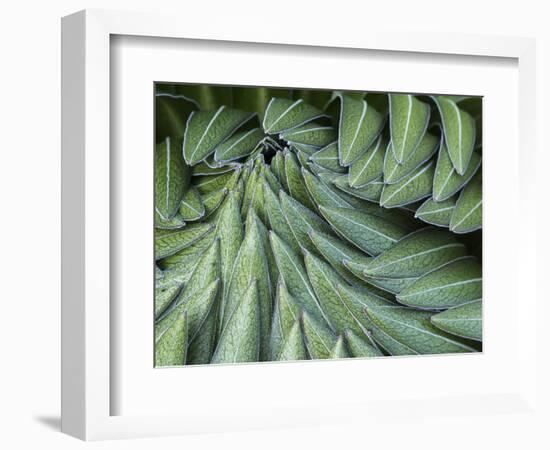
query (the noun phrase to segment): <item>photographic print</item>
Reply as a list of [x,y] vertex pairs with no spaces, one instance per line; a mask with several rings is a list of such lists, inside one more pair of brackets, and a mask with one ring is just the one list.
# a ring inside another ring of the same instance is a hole
[[156,83],[154,96],[155,108],[155,290],[154,305],[155,367],[307,360],[473,353],[482,351],[482,97],[258,87]]

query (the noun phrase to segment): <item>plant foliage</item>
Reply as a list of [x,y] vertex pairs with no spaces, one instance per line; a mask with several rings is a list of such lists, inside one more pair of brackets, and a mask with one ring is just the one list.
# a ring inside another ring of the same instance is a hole
[[155,231],[155,345],[157,366],[220,363],[481,352],[482,322],[481,228],[482,224],[482,189],[481,98],[355,92],[160,84],[156,86]]

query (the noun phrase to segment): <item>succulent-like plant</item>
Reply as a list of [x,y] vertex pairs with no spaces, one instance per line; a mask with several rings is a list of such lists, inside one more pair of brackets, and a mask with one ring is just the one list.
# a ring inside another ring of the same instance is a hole
[[160,84],[156,86],[155,245],[156,250],[155,345],[156,366],[474,352],[481,350],[482,322],[481,228],[482,224],[481,98],[378,93]]

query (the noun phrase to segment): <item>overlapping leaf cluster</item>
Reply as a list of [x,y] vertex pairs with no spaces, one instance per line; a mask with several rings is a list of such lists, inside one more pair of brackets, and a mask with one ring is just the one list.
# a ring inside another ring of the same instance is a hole
[[481,350],[482,277],[480,257],[481,199],[481,99],[443,96],[421,97],[410,95],[164,85],[158,87],[156,98],[156,247],[155,344],[157,366],[196,364],[473,352]]

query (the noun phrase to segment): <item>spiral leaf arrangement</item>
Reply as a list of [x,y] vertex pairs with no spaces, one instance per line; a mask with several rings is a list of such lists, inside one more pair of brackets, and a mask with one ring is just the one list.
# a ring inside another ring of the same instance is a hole
[[156,278],[155,301],[155,357],[157,366],[475,352],[481,350],[482,328],[481,222],[482,218],[481,177],[481,98],[462,97],[184,85],[156,85],[155,227]]

